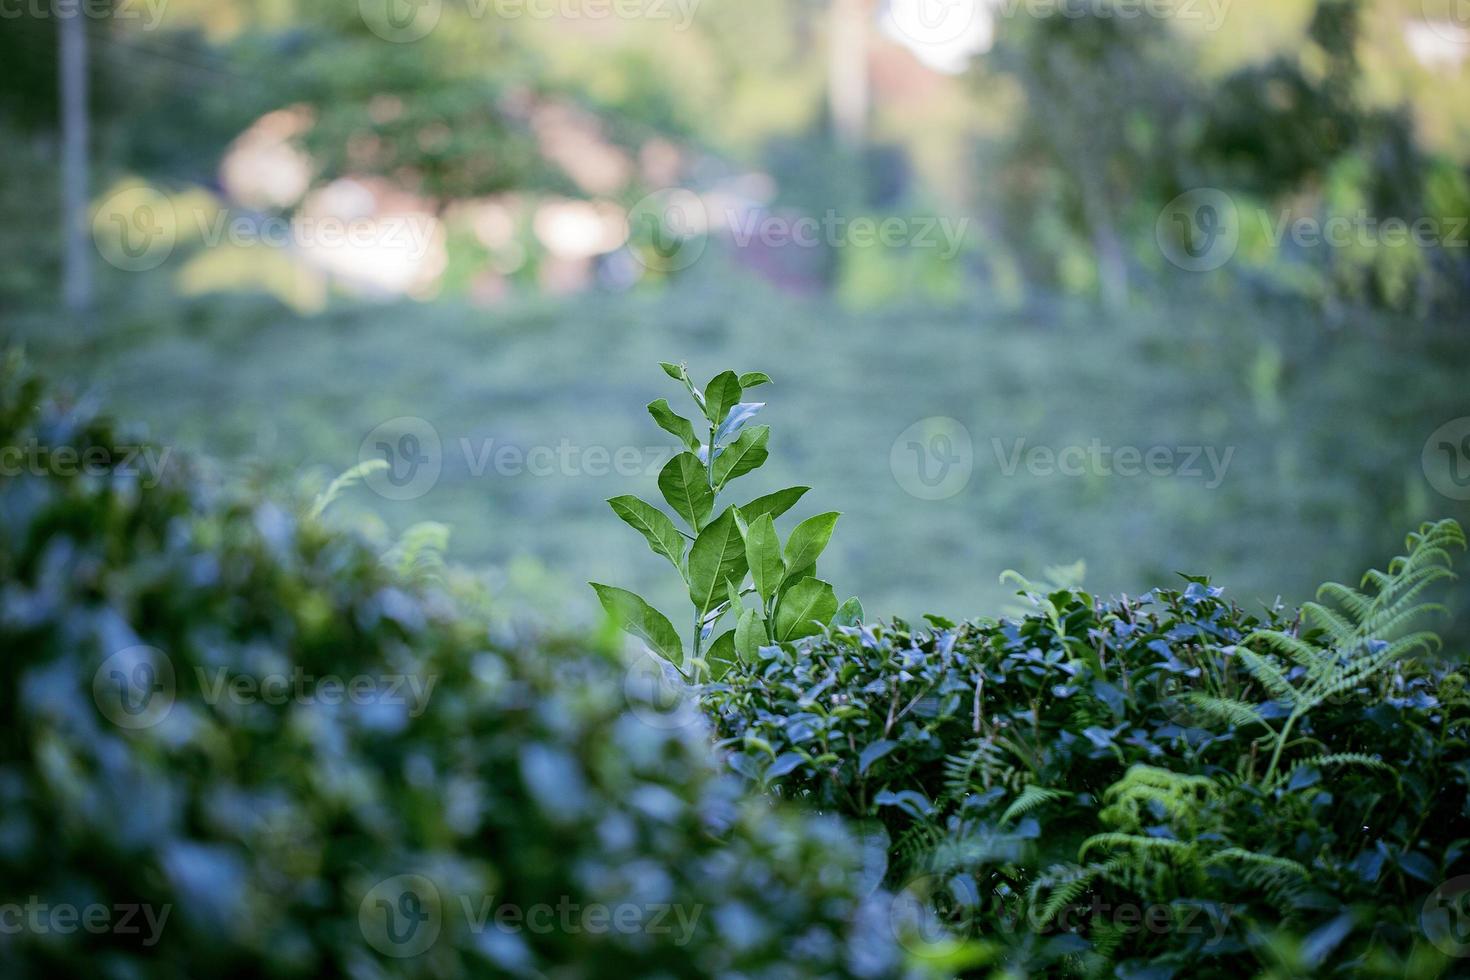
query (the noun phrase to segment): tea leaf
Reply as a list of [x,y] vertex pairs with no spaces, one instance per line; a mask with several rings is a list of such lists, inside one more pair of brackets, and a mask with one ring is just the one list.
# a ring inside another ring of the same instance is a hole
[[733,444],[725,448],[714,464],[714,479],[716,488],[721,489],[731,480],[754,470],[764,463],[768,457],[767,444],[770,432],[769,427],[764,425],[743,431]]
[[658,479],[659,488],[667,503],[697,532],[712,510],[715,495],[708,482],[708,475],[704,466],[695,454],[686,452],[675,456],[663,467]]
[[704,391],[706,416],[712,424],[718,425],[725,417],[731,408],[739,402],[742,390],[738,377],[733,371],[725,371],[713,378]]
[[746,570],[744,542],[735,523],[732,508],[727,508],[701,532],[690,549],[688,559],[689,593],[698,614],[703,616],[721,602],[725,595],[726,579],[743,580]]
[[736,648],[736,630],[732,629],[725,632],[711,644],[705,656],[709,669],[710,678],[717,681],[725,675],[737,659]]
[[722,443],[739,433],[746,423],[756,415],[763,408],[765,403],[742,403],[737,404],[731,408],[717,429],[715,435],[716,444]]
[[865,613],[862,604],[857,597],[851,597],[842,603],[832,621],[832,626],[843,626],[854,627],[862,625]]
[[756,663],[759,658],[759,648],[767,638],[764,621],[756,609],[747,609],[742,611],[736,626],[734,638],[735,646],[739,659],[747,663]]
[[661,398],[654,401],[647,406],[650,414],[661,428],[679,438],[685,447],[696,453],[701,449],[702,443],[691,422],[673,411],[666,400]]
[[627,632],[645,641],[654,652],[678,666],[683,664],[682,641],[668,619],[637,595],[626,590],[593,582],[589,583],[597,593],[606,613]]
[[767,514],[774,518],[780,517],[799,501],[810,488],[806,487],[792,487],[759,497],[739,508],[741,514],[746,521],[752,522],[762,515]]
[[840,515],[836,511],[815,516],[797,525],[793,530],[788,540],[785,551],[786,567],[795,570],[814,565],[830,540],[835,524]]
[[749,525],[749,530],[745,537],[745,545],[747,560],[757,593],[764,602],[773,598],[785,571],[785,565],[782,559],[780,543],[772,518],[769,514],[765,514]]
[[776,612],[776,639],[783,642],[817,634],[830,622],[837,609],[837,602],[832,585],[814,578],[805,578],[792,587],[782,600]]
[[628,495],[608,499],[608,503],[621,519],[643,535],[654,552],[667,558],[682,575],[683,539],[673,522],[662,512],[636,497]]

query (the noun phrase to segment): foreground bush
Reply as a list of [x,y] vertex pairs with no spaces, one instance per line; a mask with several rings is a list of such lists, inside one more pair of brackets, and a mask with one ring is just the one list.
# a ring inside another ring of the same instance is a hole
[[130,472],[114,432],[80,412],[45,403],[12,357],[0,378],[0,446],[23,449],[31,462],[0,478],[0,689],[7,724],[0,740],[0,976],[392,976],[739,977],[894,976],[898,971],[882,905],[859,897],[857,850],[835,825],[743,798],[737,778],[717,774],[701,727],[669,725],[643,701],[614,655],[574,644],[491,637],[444,593],[404,585],[361,545],[270,503],[218,495],[174,462],[154,481]]
[[1080,591],[1031,592],[1036,611],[1019,619],[831,629],[825,638],[765,647],[703,691],[732,768],[777,794],[864,822],[889,848],[888,881],[912,900],[912,948],[946,964],[999,960],[1015,971],[1133,977],[1341,974],[1427,977],[1441,975],[1470,955],[1470,859],[1470,704],[1462,668],[1438,656],[1425,599],[1466,541],[1458,526],[1448,522],[1423,528],[1387,572],[1369,572],[1364,593],[1333,584],[1299,616],[1245,614],[1203,579],[1136,598],[1103,603]]

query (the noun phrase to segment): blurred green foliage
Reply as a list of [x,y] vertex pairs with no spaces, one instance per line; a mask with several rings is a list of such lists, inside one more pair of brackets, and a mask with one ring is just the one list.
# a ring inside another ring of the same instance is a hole
[[[733,769],[778,796],[847,815],[889,844],[888,884],[911,899],[909,949],[947,964],[966,943],[986,948],[1013,975],[1205,977],[1330,975],[1429,978],[1447,974],[1460,942],[1431,911],[1437,888],[1467,870],[1465,829],[1470,818],[1470,709],[1462,650],[1439,659],[1431,604],[1465,535],[1448,521],[1411,536],[1408,552],[1361,593],[1324,586],[1325,604],[1294,615],[1278,607],[1259,618],[1247,614],[1201,577],[1133,599],[1101,602],[1078,590],[1026,586],[1032,610],[1017,618],[834,629],[824,640],[765,646],[701,693]],[[925,921],[931,902],[947,933]]]
[[[0,955],[5,977],[434,976],[734,977],[893,976],[900,974],[880,895],[867,900],[859,848],[837,825],[743,797],[735,777],[718,774],[703,728],[604,645],[491,630],[472,585],[420,587],[393,574],[372,550],[285,505],[217,487],[178,456],[151,480],[128,468],[122,447],[133,444],[79,404],[48,400],[14,356],[0,367],[0,447],[26,452],[31,464],[0,478],[0,698],[7,723],[0,749],[0,859],[7,899],[41,910],[17,929],[10,905]],[[51,910],[147,908],[160,928],[85,928]],[[579,917],[592,906],[640,910],[633,928]],[[265,696],[269,677],[304,675],[289,697]],[[550,906],[556,925],[538,929],[530,909]],[[502,928],[500,907],[525,915]],[[658,908],[678,913],[655,929]]]

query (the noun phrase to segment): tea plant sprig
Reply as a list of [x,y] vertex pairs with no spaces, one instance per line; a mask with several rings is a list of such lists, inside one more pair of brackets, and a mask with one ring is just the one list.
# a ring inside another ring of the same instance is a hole
[[[839,514],[831,511],[808,519],[795,526],[783,547],[773,522],[801,500],[810,487],[789,487],[716,512],[716,501],[732,481],[759,468],[768,459],[769,425],[749,425],[766,403],[741,401],[747,391],[771,382],[765,373],[720,372],[702,390],[693,383],[685,365],[661,362],[664,372],[683,385],[700,411],[699,425],[673,411],[666,399],[656,399],[647,408],[656,423],[686,447],[663,467],[657,482],[665,502],[690,530],[683,530],[663,511],[630,494],[607,501],[620,518],[643,535],[652,551],[669,561],[679,573],[692,603],[692,653],[686,662],[682,640],[669,619],[634,592],[590,582],[608,615],[691,678],[720,678],[737,659],[754,663],[762,646],[818,634],[833,622],[849,625],[862,621],[862,607],[854,597],[839,608],[832,585],[815,577],[817,560],[828,544]],[[706,645],[725,615],[733,616],[735,624]]]

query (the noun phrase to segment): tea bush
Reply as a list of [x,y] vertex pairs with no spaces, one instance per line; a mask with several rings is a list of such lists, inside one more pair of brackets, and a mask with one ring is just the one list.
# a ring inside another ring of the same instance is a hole
[[152,479],[130,468],[118,434],[80,407],[48,401],[14,356],[0,369],[0,447],[24,463],[0,478],[0,686],[6,722],[0,746],[0,974],[7,977],[416,976],[694,977],[894,976],[900,971],[880,900],[862,897],[858,849],[835,823],[751,799],[735,777],[718,774],[702,727],[662,724],[615,654],[596,644],[492,632],[447,586],[421,587],[401,579],[355,538],[332,534],[296,509],[220,491],[176,459]]
[[1332,584],[1296,616],[1278,608],[1249,616],[1201,577],[1136,598],[1101,601],[1077,589],[1027,589],[1034,608],[1021,618],[831,628],[822,638],[767,646],[702,691],[731,768],[776,794],[863,822],[889,849],[888,882],[910,899],[910,947],[947,966],[997,957],[1016,972],[1138,977],[1332,974],[1437,977],[1470,948],[1452,927],[1463,923],[1470,876],[1470,704],[1463,667],[1437,653],[1424,591],[1449,576],[1450,552],[1466,542],[1458,524],[1421,527],[1387,572],[1368,572],[1363,592]]

